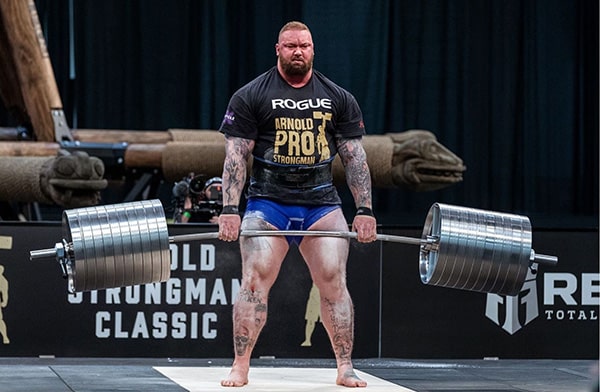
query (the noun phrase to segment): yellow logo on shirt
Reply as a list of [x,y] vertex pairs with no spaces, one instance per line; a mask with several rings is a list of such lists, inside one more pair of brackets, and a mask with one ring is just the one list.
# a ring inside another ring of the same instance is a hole
[[[276,134],[275,136],[273,162],[281,164],[311,165],[316,163],[317,157],[319,162],[329,159],[331,155],[325,132],[327,125],[327,121],[331,121],[332,114],[330,113],[315,111],[312,118],[298,118],[280,117],[275,119]],[[317,123],[317,132],[315,135],[315,123]]]

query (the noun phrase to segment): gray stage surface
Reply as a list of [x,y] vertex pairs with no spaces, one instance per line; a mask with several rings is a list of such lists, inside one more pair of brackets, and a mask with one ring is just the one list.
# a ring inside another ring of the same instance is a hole
[[[454,392],[463,391],[494,392],[516,391],[547,392],[586,392],[598,390],[598,361],[592,360],[407,360],[397,359],[358,359],[354,361],[356,368],[368,374],[410,390],[421,392],[432,391]],[[29,392],[94,391],[127,391],[162,392],[187,390],[155,369],[169,367],[186,368],[203,368],[228,367],[232,361],[223,359],[179,359],[169,358],[145,359],[131,358],[33,358],[9,357],[0,359],[0,391],[5,392],[25,391]],[[282,359],[262,358],[253,360],[252,367],[263,368],[334,368],[334,360],[314,359]],[[287,391],[284,381],[274,380],[268,391]],[[250,386],[240,389],[257,390]],[[218,387],[221,390],[232,390]]]

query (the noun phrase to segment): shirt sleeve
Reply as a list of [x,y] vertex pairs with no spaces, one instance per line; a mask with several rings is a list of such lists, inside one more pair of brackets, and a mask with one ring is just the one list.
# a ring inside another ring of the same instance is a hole
[[248,100],[244,95],[242,91],[238,91],[231,98],[220,127],[220,131],[227,136],[241,137],[242,138],[256,140],[258,133],[257,121],[253,113]]
[[339,114],[335,124],[336,132],[336,137],[349,138],[361,137],[361,136],[365,135],[365,128],[363,120],[362,112],[355,98],[349,92],[344,92],[339,109]]

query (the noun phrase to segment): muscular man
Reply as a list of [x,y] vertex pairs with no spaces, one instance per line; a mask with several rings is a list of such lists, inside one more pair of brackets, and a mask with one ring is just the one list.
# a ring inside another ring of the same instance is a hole
[[[304,230],[347,231],[348,226],[341,209],[341,201],[333,184],[331,166],[336,152],[340,156],[357,210],[352,226],[360,242],[376,241],[376,221],[372,213],[371,181],[365,153],[361,141],[365,132],[361,111],[354,97],[313,68],[314,48],[311,34],[307,26],[299,22],[288,22],[280,31],[275,49],[278,61],[275,66],[240,89],[231,98],[221,128],[226,137],[226,155],[223,171],[223,212],[219,218],[219,239],[227,241],[237,240],[240,230]],[[224,386],[242,386],[247,384],[252,350],[266,321],[269,291],[277,277],[283,260],[291,244],[296,243],[308,267],[313,281],[319,290],[322,321],[330,339],[337,363],[337,384],[352,387],[363,387],[367,384],[355,374],[351,360],[354,321],[353,306],[346,284],[346,265],[350,241],[344,238],[324,237],[243,236],[240,240],[242,263],[242,281],[240,291],[233,308],[234,360],[230,374],[220,383]],[[247,204],[243,222],[238,213],[238,206],[246,181],[247,161],[253,155],[252,172],[247,191]]]

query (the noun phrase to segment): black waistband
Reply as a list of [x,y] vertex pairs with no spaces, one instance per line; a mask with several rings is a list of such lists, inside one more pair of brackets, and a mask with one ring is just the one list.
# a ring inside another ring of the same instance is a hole
[[264,182],[290,188],[303,188],[301,189],[313,188],[325,185],[331,185],[333,182],[332,176],[331,161],[313,166],[285,166],[273,165],[255,158],[252,165],[252,176],[255,181]]

